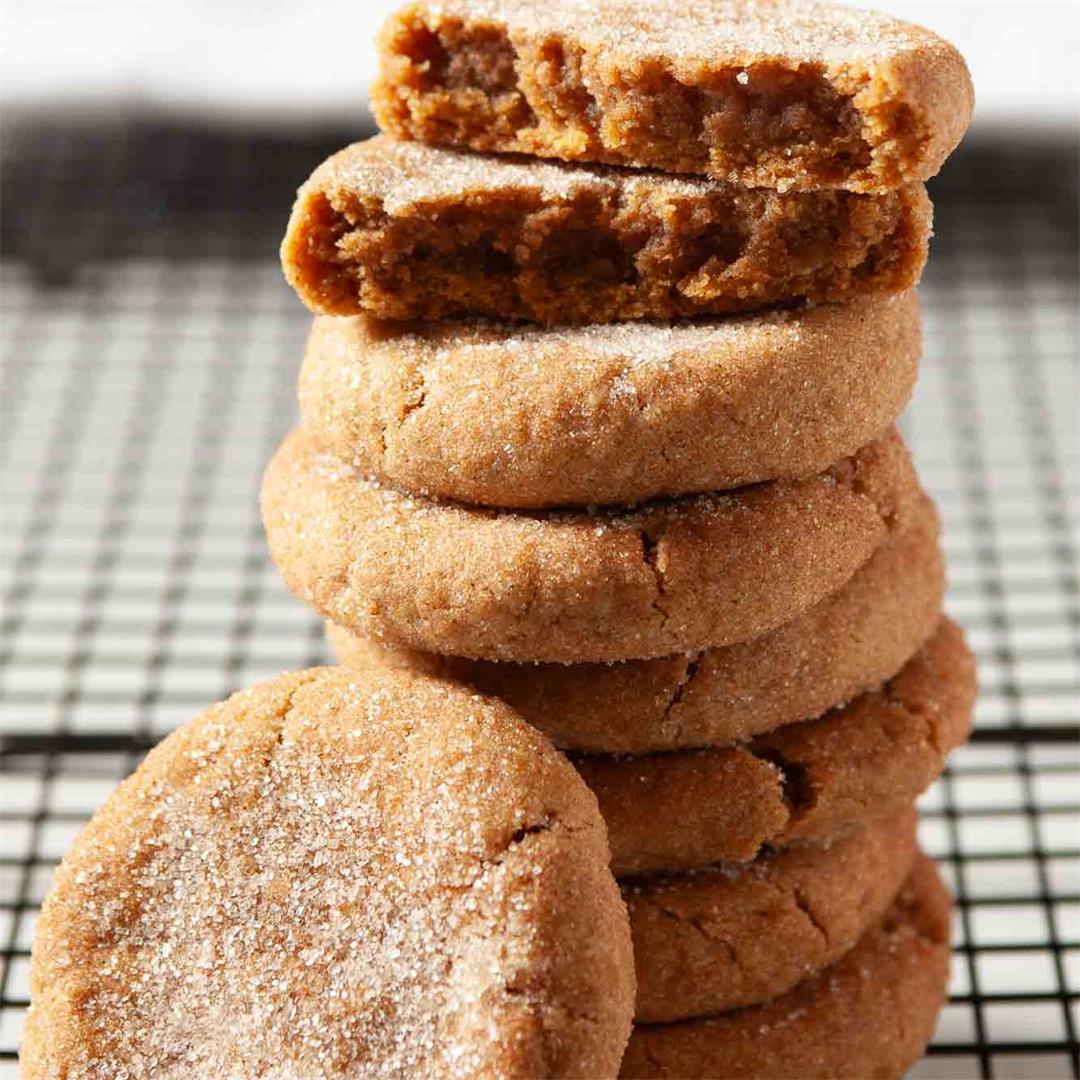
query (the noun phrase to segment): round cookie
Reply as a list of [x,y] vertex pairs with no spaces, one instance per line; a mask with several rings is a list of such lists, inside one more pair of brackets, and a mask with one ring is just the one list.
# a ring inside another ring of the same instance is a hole
[[591,753],[635,754],[728,744],[821,714],[894,676],[937,627],[944,585],[944,568],[937,541],[937,516],[927,498],[909,528],[889,539],[844,585],[793,620],[749,641],[698,653],[611,664],[536,664],[475,661],[385,646],[328,623],[327,636],[341,664],[387,663],[458,679],[504,700],[563,749]]
[[949,972],[951,899],[930,859],[920,855],[901,894],[881,925],[867,932],[855,947],[836,963],[773,1001],[718,1016],[679,1023],[635,1026],[619,1076],[639,1080],[770,1077],[779,1080],[858,1080],[899,1077],[920,1057],[929,1041],[945,998]]
[[37,926],[31,969],[32,1006],[23,1056],[25,1078],[114,1074],[200,1078],[382,1075],[602,1076],[615,1074],[630,1025],[635,979],[626,913],[607,867],[608,849],[594,799],[560,755],[506,706],[445,683],[402,672],[311,669],[244,690],[169,736],[99,810],[59,867]]
[[474,322],[390,325],[363,318],[317,318],[313,324],[300,377],[300,404],[304,427],[328,450],[373,477],[404,490],[481,505],[527,508],[637,503],[651,498],[728,489],[759,481],[812,475],[877,437],[892,424],[911,395],[920,351],[919,308],[914,290],[898,295],[717,321],[676,324],[622,323],[559,329]]
[[320,449],[312,437],[299,430],[287,438],[268,467],[262,488],[262,507],[270,551],[290,589],[337,624],[417,649],[492,660],[602,661],[652,657],[747,640],[795,617],[846,582],[894,532],[906,527],[922,501],[909,454],[895,431],[813,477],[753,486],[730,493],[654,503],[635,510],[523,514],[433,502],[382,487]]
[[740,746],[627,757],[581,756],[574,763],[597,796],[607,827],[617,877],[693,869],[714,863],[750,860],[765,843],[774,847],[831,839],[867,822],[896,814],[915,799],[939,775],[948,753],[968,736],[976,687],[974,660],[957,625],[944,619],[936,633],[896,676],[881,687],[817,719],[785,727]]
[[771,1000],[790,990],[795,984],[835,962],[881,919],[896,897],[916,855],[916,812],[910,807],[896,817],[873,823],[825,846],[795,848],[765,854],[747,866],[713,868],[699,872],[627,883],[622,890],[630,915],[638,987],[635,1021],[652,1023],[673,1021],[723,1012]]

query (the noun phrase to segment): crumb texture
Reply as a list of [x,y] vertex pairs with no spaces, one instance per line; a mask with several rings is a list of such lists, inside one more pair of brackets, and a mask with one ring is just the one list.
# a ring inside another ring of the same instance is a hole
[[823,470],[882,434],[897,418],[914,386],[921,343],[918,303],[914,291],[892,297],[868,297],[845,304],[703,322],[599,324],[562,329],[482,322],[391,324],[364,317],[315,319],[299,380],[302,423],[324,448],[368,475],[406,491],[481,505],[524,508],[629,504],[657,498],[728,489],[767,480],[804,477]]
[[554,324],[726,314],[799,301],[842,302],[865,294],[901,292],[916,285],[926,258],[931,215],[929,200],[920,184],[875,197],[839,191],[777,193],[709,180],[485,157],[379,136],[341,151],[323,164],[300,190],[281,251],[285,275],[312,311],[332,315],[367,314],[385,319],[408,320],[477,315]]
[[689,6],[654,0],[447,0],[407,5],[388,20],[381,37],[379,74],[371,99],[382,130],[425,143],[653,168],[672,173],[699,173],[753,187],[880,192],[932,176],[959,141],[970,120],[975,98],[966,65],[954,46],[924,29],[880,14],[812,0],[707,0]]
[[918,514],[922,498],[907,450],[894,432],[820,474],[801,481],[777,481],[723,494],[651,503],[634,510],[523,514],[466,507],[410,496],[370,481],[298,430],[285,441],[266,471],[262,494],[263,516],[272,555],[292,591],[336,624],[414,648],[480,659],[573,662],[648,658],[747,640],[791,620],[848,581],[876,550]]
[[401,672],[349,673],[315,668],[243,691],[168,737],[100,810],[60,866],[38,925],[31,970],[33,1001],[23,1065],[26,1077],[348,1078],[399,1075],[466,1077],[611,1075],[616,1071],[632,1010],[633,978],[628,927],[607,863],[607,847],[595,802],[567,764],[507,708],[444,683]]

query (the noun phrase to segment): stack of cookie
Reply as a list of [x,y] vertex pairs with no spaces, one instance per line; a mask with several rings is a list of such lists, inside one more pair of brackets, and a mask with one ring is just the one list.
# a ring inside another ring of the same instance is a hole
[[915,287],[927,254],[931,210],[923,185],[959,141],[973,108],[970,78],[956,50],[926,30],[831,4],[707,0],[688,10],[664,0],[446,0],[408,6],[385,27],[374,108],[385,133],[331,157],[300,190],[282,251],[286,275],[316,316],[300,378],[302,426],[285,441],[265,475],[263,509],[271,551],[289,586],[324,616],[343,664],[431,670],[503,699],[568,754],[598,798],[631,922],[638,984],[634,1031],[622,1068],[626,1076],[897,1075],[922,1051],[945,993],[949,900],[916,844],[913,803],[967,733],[974,689],[973,663],[957,628],[941,615],[943,576],[936,516],[893,425],[912,391],[921,341]]

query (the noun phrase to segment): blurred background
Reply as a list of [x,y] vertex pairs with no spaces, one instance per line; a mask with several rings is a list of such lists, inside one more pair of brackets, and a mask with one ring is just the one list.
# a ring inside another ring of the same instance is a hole
[[[37,907],[54,865],[90,812],[160,735],[242,684],[325,659],[318,621],[288,596],[266,558],[255,498],[262,466],[294,416],[294,381],[309,317],[281,280],[275,256],[295,188],[326,154],[371,132],[365,89],[374,71],[373,35],[391,4],[380,0],[64,2],[9,0],[0,5],[0,568],[0,755],[0,1078],[15,1075],[14,1055],[28,998],[27,965]],[[937,231],[923,287],[927,346],[919,392],[903,423],[926,484],[941,505],[951,576],[949,604],[979,652],[982,688],[975,738],[923,803],[922,841],[942,862],[959,899],[952,999],[918,1077],[1076,1077],[1080,1020],[1080,832],[1077,749],[1080,690],[1080,539],[1076,530],[1078,445],[1078,3],[896,0],[876,5],[941,32],[968,56],[980,102],[970,136],[931,185]]]

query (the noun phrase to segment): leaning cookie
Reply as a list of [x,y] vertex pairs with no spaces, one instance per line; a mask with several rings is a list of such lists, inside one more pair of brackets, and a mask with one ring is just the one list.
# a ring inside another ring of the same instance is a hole
[[59,867],[38,923],[31,965],[32,1005],[23,1052],[23,1075],[31,1080],[65,1076],[227,1077],[400,1075],[605,1077],[615,1073],[630,1026],[634,992],[631,941],[594,798],[552,746],[502,704],[446,683],[399,671],[312,669],[246,689],[169,736],[99,810]]
[[913,290],[896,296],[859,297],[851,303],[704,322],[611,324],[566,329],[474,322],[389,325],[367,318],[317,318],[306,346],[299,393],[303,426],[329,451],[366,473],[402,490],[481,505],[524,508],[629,504],[653,498],[722,490],[766,480],[803,477],[818,472],[877,437],[897,419],[914,386],[921,343],[918,300]]
[[907,527],[923,501],[909,455],[894,432],[817,475],[798,481],[778,481],[723,494],[652,503],[631,511],[523,514],[440,503],[386,489],[327,453],[304,431],[289,435],[266,470],[261,504],[271,553],[290,589],[337,624],[414,648],[482,659],[581,662],[654,657],[748,640],[794,618],[845,583],[895,532]]
[[740,746],[629,757],[577,756],[573,762],[596,794],[607,825],[616,877],[687,870],[718,862],[752,860],[763,845],[778,847],[833,838],[870,821],[894,815],[917,798],[942,770],[948,753],[963,742],[969,733],[976,686],[974,660],[956,624],[944,619],[936,633],[900,672],[886,684],[817,719],[785,727]]
[[809,0],[699,0],[689,5],[653,0],[421,0],[393,13],[380,36],[380,75],[370,95],[381,130],[422,142],[711,175],[752,187],[881,191],[934,175],[965,132],[974,106],[972,83],[963,59],[952,45],[924,28],[878,13]]
[[869,294],[904,290],[916,285],[927,255],[931,210],[924,188],[916,183],[877,196],[838,191],[782,193],[714,180],[462,153],[379,136],[341,150],[321,165],[299,191],[281,251],[284,274],[311,310],[330,315],[368,314],[397,321],[479,315],[550,323],[598,323],[630,319],[661,319],[742,312],[795,301],[844,302]]
[[768,852],[749,865],[716,867],[697,872],[625,882],[622,890],[630,915],[638,988],[635,1020],[640,1023],[668,1022],[723,1012],[771,1000],[836,961],[885,916],[909,873],[916,853],[916,813],[910,806],[895,817],[872,823],[827,845]]
[[340,663],[348,666],[381,663],[444,675],[500,697],[563,749],[589,753],[640,754],[739,742],[789,724],[815,717],[892,678],[938,626],[945,574],[937,540],[937,516],[928,498],[908,528],[892,537],[844,585],[794,620],[749,641],[700,653],[612,664],[539,664],[474,661],[385,646],[328,623],[326,633]]
[[899,899],[879,926],[871,930],[838,962],[771,1002],[709,1018],[676,1023],[635,1026],[619,1076],[644,1080],[691,1080],[722,1077],[736,1080],[766,1077],[777,1080],[857,1080],[900,1077],[925,1051],[944,1000],[948,981],[951,899],[931,861],[920,855]]

